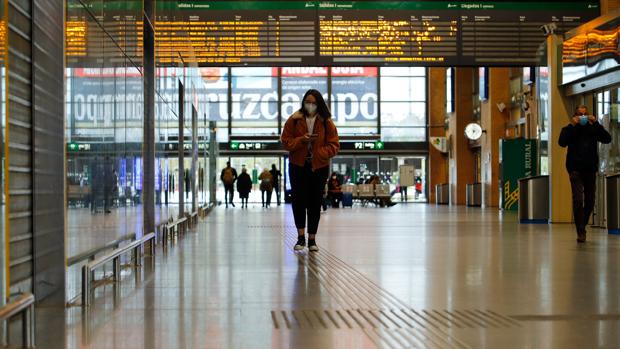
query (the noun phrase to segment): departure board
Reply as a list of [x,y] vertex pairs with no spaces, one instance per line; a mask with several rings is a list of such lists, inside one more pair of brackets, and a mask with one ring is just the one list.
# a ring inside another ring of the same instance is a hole
[[469,2],[396,2],[364,1],[349,2],[337,1],[325,1],[318,4],[320,48],[318,65],[385,64],[405,63],[410,64],[451,66],[535,65],[539,62],[541,54],[538,50],[546,38],[539,27],[555,22],[559,33],[571,29],[598,16],[599,8],[597,3]]
[[165,8],[157,11],[156,40],[158,61],[162,64],[178,61],[179,54],[187,61],[195,61],[204,65],[241,64],[266,65],[310,65],[315,63],[315,27],[316,6],[314,2],[262,1],[214,2],[163,2]]
[[536,65],[544,53],[539,51],[542,47],[545,37],[540,27],[554,22],[557,28],[556,32],[563,33],[597,17],[599,13],[598,4],[578,3],[527,3],[527,11],[520,11],[510,3],[498,3],[487,9],[479,4],[462,8],[460,12],[460,21],[461,35],[460,42],[461,50],[460,65]]
[[443,64],[456,62],[458,58],[458,24],[457,11],[443,11],[444,6],[435,3],[405,2],[320,2],[318,11],[320,46],[319,64],[329,65],[336,64],[357,64],[407,63],[424,64],[432,63]]
[[[566,31],[599,16],[599,3],[569,2],[530,2],[348,1],[198,1],[158,1],[156,13],[156,58],[160,67],[179,63],[206,66],[244,65],[253,66],[352,66],[395,65],[458,66],[523,66],[538,65],[542,54],[541,45],[546,39],[539,27],[554,22],[557,33]],[[105,61],[116,63],[127,59],[120,52],[114,57],[114,48],[106,47],[107,34],[133,59],[140,62],[142,49],[140,1],[108,1],[102,10],[91,7],[92,14],[82,10],[76,0],[69,0],[67,19],[67,63],[84,66]],[[106,29],[105,34],[91,19],[93,12]]]

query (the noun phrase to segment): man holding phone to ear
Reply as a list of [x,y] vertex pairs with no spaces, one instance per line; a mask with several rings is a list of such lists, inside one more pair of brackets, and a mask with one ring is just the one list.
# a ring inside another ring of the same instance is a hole
[[586,226],[594,207],[596,186],[596,174],[598,170],[598,143],[607,144],[611,142],[611,136],[593,115],[589,115],[587,107],[581,104],[576,109],[570,123],[562,129],[559,139],[559,146],[568,148],[566,160],[566,167],[570,178],[572,193],[573,213],[578,237],[576,241],[583,244],[586,240]]

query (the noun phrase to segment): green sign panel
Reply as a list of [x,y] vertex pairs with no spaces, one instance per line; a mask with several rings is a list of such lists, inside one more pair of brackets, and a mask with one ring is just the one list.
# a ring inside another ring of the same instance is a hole
[[354,145],[354,149],[357,150],[382,150],[386,147],[383,141],[376,141],[374,142],[355,142]]
[[518,204],[519,192],[518,183],[519,179],[526,177],[534,176],[538,174],[537,161],[537,145],[536,140],[520,138],[522,139],[500,140],[500,145],[501,181],[501,207],[505,210],[514,211],[518,211]]
[[267,144],[259,142],[238,142],[234,141],[236,142],[230,142],[230,149],[233,150],[250,150],[248,151],[257,150],[264,150],[267,148]]
[[71,142],[67,143],[67,147],[68,151],[73,152],[90,151],[91,149],[91,144],[86,143],[82,143]]

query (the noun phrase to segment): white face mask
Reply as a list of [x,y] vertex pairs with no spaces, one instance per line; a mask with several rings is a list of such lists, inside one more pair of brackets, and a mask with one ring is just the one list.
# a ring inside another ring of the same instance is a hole
[[317,109],[317,106],[315,104],[309,103],[305,103],[304,106],[305,109],[311,116],[312,114],[313,116]]

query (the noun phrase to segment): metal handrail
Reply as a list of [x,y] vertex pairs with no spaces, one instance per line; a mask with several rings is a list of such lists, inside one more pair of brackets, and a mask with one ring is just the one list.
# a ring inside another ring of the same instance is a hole
[[187,226],[189,222],[187,217],[182,217],[175,220],[169,222],[164,225],[162,233],[163,233],[162,240],[165,246],[169,239],[169,234],[178,235],[183,232],[188,228]]
[[155,239],[155,233],[149,233],[140,239],[122,247],[120,247],[107,254],[100,257],[85,264],[82,269],[82,306],[89,306],[91,299],[91,285],[93,277],[93,270],[111,261],[113,262],[113,280],[120,283],[120,273],[121,271],[120,256],[130,251],[134,254],[132,258],[137,264],[140,253],[140,247],[146,242],[150,241],[150,252],[152,256],[154,253],[155,245],[153,240]]
[[210,204],[204,204],[198,207],[199,216],[204,217],[208,216],[206,215],[216,206],[212,203],[208,203]]
[[67,259],[68,267],[73,265],[89,259],[92,260],[95,256],[95,255],[112,248],[117,248],[122,243],[126,241],[132,241],[136,239],[136,234],[132,233],[123,236],[115,240],[109,242],[102,246],[94,248]]
[[33,294],[29,293],[23,293],[22,295],[0,309],[0,320],[5,321],[9,320],[18,314],[22,314],[22,345],[26,348],[35,348],[35,332],[34,309],[35,298]]

